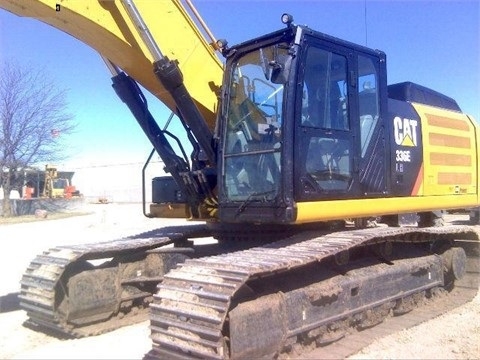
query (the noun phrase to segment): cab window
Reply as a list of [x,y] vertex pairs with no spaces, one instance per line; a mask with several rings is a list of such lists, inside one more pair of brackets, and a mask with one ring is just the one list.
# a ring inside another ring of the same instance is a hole
[[308,193],[321,193],[333,191],[347,191],[352,181],[350,127],[348,107],[348,80],[347,58],[340,54],[312,46],[308,50],[306,61],[303,85],[301,131],[305,135],[301,141],[305,154],[305,173],[303,190]]
[[376,68],[371,58],[359,55],[358,60],[358,89],[360,130],[361,146],[361,154],[362,158],[365,157],[367,150],[372,139],[372,135],[379,119],[379,106],[378,83],[378,78]]

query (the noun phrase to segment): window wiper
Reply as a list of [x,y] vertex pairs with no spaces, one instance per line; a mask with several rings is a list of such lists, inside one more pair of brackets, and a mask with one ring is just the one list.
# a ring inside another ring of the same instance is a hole
[[237,215],[238,215],[244,211],[248,204],[249,204],[254,200],[260,200],[258,199],[254,199],[259,196],[263,196],[262,202],[263,201],[267,201],[267,195],[273,194],[276,193],[276,190],[270,190],[268,191],[260,192],[256,192],[252,193],[248,196],[246,200],[244,200],[237,210]]

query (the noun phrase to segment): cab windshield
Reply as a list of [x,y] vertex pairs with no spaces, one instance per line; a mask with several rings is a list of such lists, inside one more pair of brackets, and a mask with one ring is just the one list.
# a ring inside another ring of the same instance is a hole
[[229,88],[229,93],[224,154],[224,173],[225,194],[231,201],[243,201],[247,200],[265,201],[274,199],[278,194],[280,187],[282,128],[282,108],[284,87],[285,67],[285,59],[288,59],[288,50],[286,44],[277,45],[262,48],[248,53],[239,58],[233,66]]

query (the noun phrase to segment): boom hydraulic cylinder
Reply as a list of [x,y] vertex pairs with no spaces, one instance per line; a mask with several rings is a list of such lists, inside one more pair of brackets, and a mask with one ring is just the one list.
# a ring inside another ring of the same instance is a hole
[[208,127],[206,122],[184,84],[183,76],[177,62],[164,56],[151,35],[149,30],[136,8],[132,0],[123,0],[122,3],[130,18],[136,25],[142,39],[151,53],[154,60],[153,64],[154,72],[159,80],[165,88],[171,95],[175,102],[179,113],[182,118],[191,130],[209,162],[212,166],[216,164],[216,158],[214,150],[212,133]]

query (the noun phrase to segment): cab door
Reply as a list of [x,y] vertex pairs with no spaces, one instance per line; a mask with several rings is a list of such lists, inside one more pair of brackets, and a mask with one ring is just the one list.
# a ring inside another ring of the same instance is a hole
[[298,88],[297,109],[295,132],[295,196],[298,201],[306,201],[328,199],[352,199],[383,195],[387,194],[387,151],[384,118],[386,103],[386,81],[381,75],[384,63],[378,54],[364,53],[358,50],[332,43],[313,40],[306,49],[304,60],[299,69],[299,82],[303,88]]
[[299,69],[300,94],[297,98],[297,111],[295,129],[295,180],[295,198],[299,201],[352,197],[358,195],[358,176],[355,171],[354,156],[356,148],[355,141],[356,130],[352,120],[352,108],[357,104],[354,98],[356,82],[352,77],[354,73],[355,59],[352,52],[345,48],[328,43],[313,40],[306,49],[304,60]]

